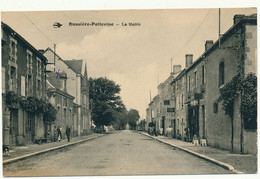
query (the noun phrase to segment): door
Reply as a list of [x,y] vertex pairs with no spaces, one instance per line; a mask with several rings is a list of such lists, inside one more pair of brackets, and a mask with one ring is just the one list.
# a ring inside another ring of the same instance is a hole
[[202,135],[203,139],[206,139],[206,125],[205,112],[205,107],[206,106],[202,105],[202,118],[203,124]]
[[176,119],[174,119],[173,122],[173,137],[176,138]]
[[9,123],[10,131],[10,135],[9,137],[10,145],[16,145],[16,138],[18,130],[18,110],[16,109],[10,109],[10,125]]
[[189,107],[188,112],[188,120],[189,126],[188,124],[190,131],[190,139],[192,140],[195,134],[198,138],[199,136],[199,119],[198,106],[194,106],[196,107]]
[[165,117],[163,115],[162,119],[161,128],[163,129],[162,134],[165,135]]
[[27,116],[25,124],[25,139],[26,143],[30,143],[34,141],[34,113],[31,113],[29,112],[28,111]]

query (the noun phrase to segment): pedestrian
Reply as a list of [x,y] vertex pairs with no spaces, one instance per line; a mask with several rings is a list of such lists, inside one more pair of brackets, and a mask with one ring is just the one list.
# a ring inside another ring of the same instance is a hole
[[61,132],[60,127],[57,128],[58,138],[59,143],[61,140]]
[[62,127],[60,127],[60,138],[63,139],[62,134]]
[[68,141],[69,143],[70,141],[70,134],[71,130],[70,127],[67,126],[66,129],[66,133]]

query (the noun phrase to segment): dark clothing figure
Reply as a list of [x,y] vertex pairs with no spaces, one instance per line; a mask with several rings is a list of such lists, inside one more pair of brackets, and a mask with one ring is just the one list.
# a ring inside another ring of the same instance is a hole
[[66,129],[66,133],[68,141],[69,143],[70,141],[70,134],[71,130],[70,127],[67,126]]
[[61,132],[60,127],[57,128],[58,138],[59,143],[61,139]]

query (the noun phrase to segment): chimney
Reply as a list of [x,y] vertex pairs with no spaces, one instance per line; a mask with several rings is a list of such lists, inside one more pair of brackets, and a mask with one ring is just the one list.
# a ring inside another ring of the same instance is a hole
[[246,15],[242,14],[237,14],[235,15],[234,16],[233,20],[234,24],[235,24]]
[[173,65],[173,74],[175,74],[181,71],[181,65]]
[[59,75],[59,88],[61,91],[65,91],[66,92],[67,91],[66,84],[67,79],[67,75],[63,70]]
[[190,67],[193,62],[193,54],[187,54],[185,55],[186,59],[186,68]]
[[207,40],[205,44],[205,51],[209,50],[213,45],[213,40]]
[[45,50],[41,49],[37,50],[42,54],[43,54]]

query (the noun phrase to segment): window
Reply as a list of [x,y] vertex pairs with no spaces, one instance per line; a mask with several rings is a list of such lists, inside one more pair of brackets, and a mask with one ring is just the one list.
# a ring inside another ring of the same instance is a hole
[[27,51],[27,80],[26,84],[27,90],[26,88],[27,92],[27,96],[33,95],[32,92],[32,85],[33,87],[32,82],[33,84],[32,77],[32,67],[33,69],[32,64],[32,51],[31,53],[28,49]]
[[63,100],[63,106],[66,107],[67,107],[67,98],[64,97]]
[[190,75],[188,78],[188,91],[190,91],[190,84],[191,80],[190,79]]
[[5,77],[5,68],[2,67],[2,93],[5,93],[5,82],[6,84]]
[[39,80],[37,80],[37,84],[38,90],[37,88],[38,93],[38,97],[41,97],[41,81]]
[[10,38],[10,60],[14,62],[16,61],[16,50],[17,52],[16,45],[17,47],[16,43],[17,44],[16,40],[11,37]]
[[32,94],[32,77],[33,76],[29,75],[27,77],[27,96],[33,95]]
[[164,105],[170,105],[170,100],[164,100]]
[[205,82],[205,68],[203,64],[202,69],[202,84],[206,83]]
[[194,74],[194,86],[196,89],[197,85],[197,71],[195,71]]
[[184,98],[182,93],[182,110],[183,108],[184,102]]
[[40,59],[37,58],[37,76],[39,76],[40,78],[41,74],[41,63]]
[[218,112],[218,103],[216,102],[214,102],[213,107],[213,112],[216,113]]
[[16,68],[12,66],[11,65],[10,76],[10,84],[9,82],[10,87],[10,91],[14,91],[16,88]]
[[27,50],[27,64],[28,72],[31,73],[32,73],[32,53],[31,52]]
[[225,81],[223,80],[225,79],[224,72],[224,62],[221,62],[219,65],[219,86],[223,85]]
[[64,116],[63,114],[64,118],[65,124],[66,122],[67,113],[66,115],[67,111],[65,107],[64,109]]

